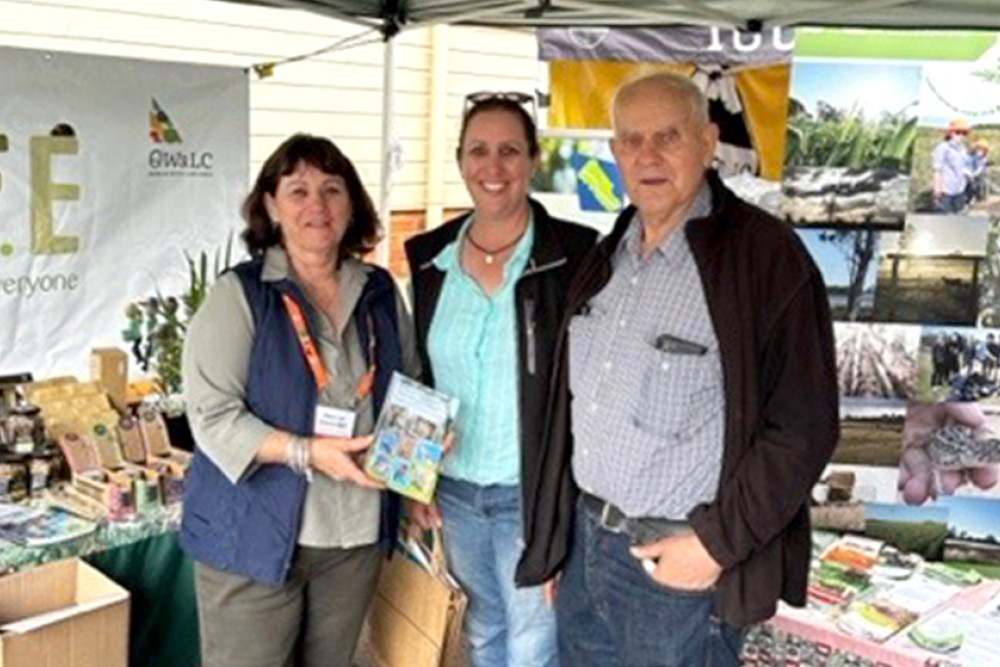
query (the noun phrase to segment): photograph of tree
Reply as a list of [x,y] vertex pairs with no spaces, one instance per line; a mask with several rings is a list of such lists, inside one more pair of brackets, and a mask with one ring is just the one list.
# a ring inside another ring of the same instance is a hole
[[980,281],[984,271],[989,224],[986,219],[966,216],[945,216],[911,214],[907,219],[906,229],[901,233],[885,233],[882,238],[875,301],[874,320],[883,321],[957,325],[971,325],[976,322],[980,307]]
[[796,231],[819,268],[827,288],[832,316],[837,320],[856,321],[872,320],[874,308],[880,233],[872,229],[806,229],[800,228]]
[[890,324],[875,324],[834,322],[838,379],[844,412],[854,408],[872,408],[899,407],[908,399],[914,398],[918,366],[917,360],[920,340],[920,327]]
[[865,466],[882,466],[896,468],[899,464],[902,448],[906,400],[914,397],[920,329],[916,326],[835,322],[836,358],[841,397],[840,414],[841,419],[840,440],[832,458],[832,463]]
[[917,126],[916,107],[919,99],[921,68],[914,65],[886,65],[862,62],[834,63],[822,61],[796,60],[793,64],[788,117],[785,167],[780,208],[782,217],[796,225],[818,225],[873,226],[892,229],[902,229],[908,204],[913,143]]

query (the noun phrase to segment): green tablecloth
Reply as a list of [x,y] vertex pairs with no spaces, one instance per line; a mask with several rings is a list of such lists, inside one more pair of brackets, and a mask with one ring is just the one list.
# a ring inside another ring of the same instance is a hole
[[178,547],[176,532],[167,532],[87,556],[86,560],[128,590],[131,594],[130,639],[129,655],[131,667],[196,667],[199,663],[199,642],[192,562]]
[[0,572],[22,569],[36,564],[81,556],[131,593],[129,664],[133,667],[198,667],[200,660],[192,561],[179,549],[176,530],[179,514],[178,508],[137,521],[103,524],[93,534],[58,544],[43,547],[27,548],[4,544],[0,548]]

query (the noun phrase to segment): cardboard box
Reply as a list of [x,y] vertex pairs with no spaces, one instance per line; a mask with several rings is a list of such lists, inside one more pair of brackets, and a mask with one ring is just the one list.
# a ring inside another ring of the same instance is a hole
[[[65,397],[61,391],[57,391],[53,394],[52,390],[58,387],[74,384],[78,381],[74,376],[58,376],[28,383],[22,386],[25,398],[30,402],[36,404],[54,396],[59,397]],[[41,401],[36,399],[39,392],[42,397]]]
[[125,667],[127,663],[129,616],[129,593],[97,570],[79,559],[54,562],[25,572],[0,577],[0,667],[38,667],[42,665],[59,665],[63,667]]
[[96,348],[91,350],[91,380],[98,382],[111,399],[112,403],[119,411],[123,411],[126,407],[128,380],[128,353],[118,348]]

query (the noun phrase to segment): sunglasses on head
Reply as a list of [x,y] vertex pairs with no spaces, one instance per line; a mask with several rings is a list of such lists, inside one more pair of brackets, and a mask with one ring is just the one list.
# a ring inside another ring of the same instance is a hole
[[534,120],[536,116],[536,100],[534,95],[518,91],[479,91],[468,94],[465,98],[463,114],[467,114],[477,106],[484,103],[495,101],[500,101],[513,103],[521,106]]

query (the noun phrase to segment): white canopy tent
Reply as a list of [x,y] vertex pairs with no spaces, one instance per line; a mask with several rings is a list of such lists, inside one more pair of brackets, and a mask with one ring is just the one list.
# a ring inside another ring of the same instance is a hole
[[[378,33],[385,42],[383,91],[383,110],[379,213],[388,236],[390,231],[393,150],[394,88],[394,54],[392,37],[402,31],[444,24],[460,24],[503,28],[548,27],[590,27],[594,28],[685,25],[716,26],[754,32],[787,26],[812,26],[913,29],[1000,29],[1000,0],[222,0],[237,3],[304,10],[354,23],[367,29],[357,42]],[[388,260],[388,244],[382,244],[379,257],[384,265]],[[348,39],[341,45],[346,47],[356,40]]]

